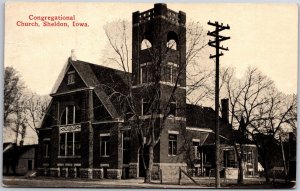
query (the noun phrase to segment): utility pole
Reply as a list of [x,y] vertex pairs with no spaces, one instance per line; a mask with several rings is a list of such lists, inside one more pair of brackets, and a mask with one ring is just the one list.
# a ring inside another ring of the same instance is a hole
[[222,50],[220,53],[220,49],[226,51],[230,50],[226,47],[225,49],[223,46],[220,46],[220,42],[230,39],[230,37],[221,36],[219,33],[220,32],[227,29],[229,30],[230,28],[228,25],[224,27],[223,23],[219,24],[218,22],[212,23],[209,20],[208,25],[215,26],[215,30],[211,32],[209,30],[207,34],[209,36],[215,37],[213,41],[209,40],[209,41],[208,45],[215,48],[216,52],[216,54],[209,57],[211,59],[215,58],[216,62],[216,68],[215,89],[215,180],[216,188],[220,188],[220,149],[219,130],[219,57],[223,55]]

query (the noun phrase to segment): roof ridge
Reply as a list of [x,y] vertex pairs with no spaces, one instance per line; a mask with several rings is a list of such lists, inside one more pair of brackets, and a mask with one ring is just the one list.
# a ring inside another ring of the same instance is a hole
[[114,70],[125,73],[130,74],[131,74],[131,72],[127,72],[120,69],[113,68],[106,66],[98,64],[96,64],[84,61],[80,60],[78,60],[74,62],[80,62],[86,64],[92,65],[98,67],[100,67],[108,69]]

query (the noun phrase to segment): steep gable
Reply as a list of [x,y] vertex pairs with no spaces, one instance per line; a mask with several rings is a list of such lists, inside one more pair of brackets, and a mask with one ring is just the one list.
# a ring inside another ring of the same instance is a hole
[[[86,84],[81,77],[77,71],[71,63],[67,69],[57,90],[55,93],[61,93],[69,91],[76,89],[82,88],[86,88],[87,86]],[[68,80],[70,79],[68,79],[70,75],[73,75],[74,79],[74,83],[69,83]]]
[[[123,93],[127,91],[127,85],[124,79],[130,74],[117,70],[85,62],[78,60],[74,61],[69,58],[68,63],[64,70],[60,75],[60,82],[56,81],[56,87],[53,88],[54,94],[66,92],[75,89],[86,88],[90,87],[94,88],[94,92],[108,112],[112,118],[118,118],[122,115],[121,108],[113,91],[116,91]],[[75,76],[75,83],[71,85],[68,81],[68,75],[73,72]]]
[[[99,81],[94,71],[95,67],[91,68],[91,64],[86,62],[80,61],[71,61],[74,67],[78,73],[82,78],[84,80],[88,87],[94,87],[94,91],[95,93],[102,103],[112,117],[112,118],[116,118],[120,117],[120,115],[117,111],[111,100],[109,95],[107,93],[104,88],[106,86],[105,82]],[[107,75],[109,75],[109,73],[103,72]],[[99,66],[99,67],[104,68],[104,67]]]

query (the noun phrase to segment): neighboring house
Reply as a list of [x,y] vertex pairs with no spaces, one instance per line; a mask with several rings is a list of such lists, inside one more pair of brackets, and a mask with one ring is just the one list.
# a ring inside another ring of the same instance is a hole
[[[161,61],[160,68],[161,72],[159,89],[161,97],[158,103],[161,107],[165,107],[174,84],[174,77],[180,66],[185,66],[186,50],[186,30],[185,26],[186,16],[184,12],[177,13],[168,9],[165,4],[155,4],[154,8],[142,13],[138,12],[133,13],[132,74],[109,68],[77,60],[73,57],[70,58],[62,77],[58,79],[57,85],[51,95],[52,99],[39,131],[39,143],[37,155],[37,161],[38,175],[66,177],[97,178],[135,178],[145,176],[143,165],[141,161],[142,153],[144,158],[150,158],[147,154],[149,147],[145,144],[142,151],[139,142],[147,142],[146,138],[142,141],[135,136],[128,121],[133,119],[127,113],[126,106],[119,97],[120,93],[124,95],[128,94],[128,77],[132,80],[134,101],[136,106],[136,111],[144,122],[142,128],[146,129],[150,116],[147,112],[149,101],[153,95],[153,85],[152,81],[154,74],[152,68],[149,50],[158,46]],[[186,72],[181,72],[179,79],[179,86],[176,90],[169,106],[170,113],[165,122],[164,127],[160,133],[160,139],[154,150],[153,178],[158,178],[161,172],[164,179],[178,178],[179,168],[186,170],[190,168],[201,169],[204,176],[204,168],[213,168],[213,150],[214,109],[186,104]],[[231,131],[228,121],[221,121],[221,144],[230,138],[225,136],[225,132]],[[160,123],[162,116],[158,113],[155,117],[155,124]],[[171,41],[176,46],[166,52]],[[141,46],[146,39],[151,46]],[[199,146],[203,146],[203,152],[199,153]],[[156,37],[158,33],[163,34],[163,38]],[[227,158],[231,159],[232,154],[228,153]],[[228,102],[227,104],[227,117],[228,115]]]
[[[207,107],[203,107],[192,105],[187,105],[187,130],[196,129],[201,129],[201,138],[198,139],[201,140],[200,144],[196,144],[193,140],[193,145],[199,145],[198,149],[195,153],[194,163],[195,175],[204,176],[209,176],[211,171],[215,169],[215,136],[214,132],[215,124],[215,111],[211,108]],[[219,120],[220,122],[219,133],[220,131],[220,159],[222,174],[224,173],[225,168],[238,168],[238,164],[235,149],[232,145],[232,140],[234,136],[238,131],[231,129],[231,125],[229,123],[229,110],[228,99],[222,99],[221,102],[222,107],[221,116]],[[244,166],[245,176],[251,176],[258,175],[258,155],[256,147],[251,141],[247,140],[242,146],[244,154],[244,160],[243,164]],[[194,133],[192,137],[195,137]]]
[[[286,178],[284,170],[284,162],[286,166],[287,175],[290,180],[295,180],[296,176],[296,137],[294,133],[290,132],[287,139],[282,141],[282,143],[272,135],[264,134],[256,134],[255,138],[260,149],[259,162],[264,166],[264,170],[269,169],[269,174],[272,179],[273,175],[277,178]],[[284,158],[282,154],[282,150],[284,154]]]
[[18,146],[14,143],[3,143],[3,175],[24,175],[28,172],[35,169],[35,153],[37,145],[30,145]]

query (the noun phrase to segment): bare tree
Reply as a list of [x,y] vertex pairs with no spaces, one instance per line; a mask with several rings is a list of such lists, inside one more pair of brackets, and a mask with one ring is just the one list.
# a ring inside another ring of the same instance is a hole
[[[256,119],[251,123],[252,130],[251,135],[257,146],[258,151],[261,155],[263,161],[263,165],[266,179],[267,183],[271,180],[269,178],[270,160],[269,155],[270,157],[269,149],[265,149],[271,147],[271,144],[277,140],[282,145],[282,138],[287,131],[293,131],[296,120],[295,116],[297,103],[296,99],[296,95],[286,95],[280,92],[276,88],[272,87],[266,94],[267,101],[264,105],[260,105],[256,114],[254,114]],[[282,149],[282,165],[284,166],[286,178],[287,178],[287,170],[284,153]],[[257,135],[263,135],[268,136],[267,140],[262,141],[260,136]],[[283,149],[282,146],[279,148]]]
[[22,93],[25,87],[20,75],[13,67],[5,67],[4,82],[4,124],[6,125],[10,122],[9,118],[18,111],[16,106],[20,103],[17,103],[20,101],[22,97]]
[[24,83],[21,79],[21,75],[19,74],[17,70],[12,67],[6,67],[5,69],[4,86],[4,126],[5,128],[9,128],[11,131],[15,133],[15,143],[18,144],[23,145],[24,139],[26,132],[26,127],[27,117],[25,113],[24,106],[24,104],[26,99],[23,94],[24,94],[25,87]]
[[230,109],[231,117],[231,123],[233,127],[237,127],[237,130],[232,129],[233,135],[232,143],[235,149],[237,154],[238,166],[239,167],[238,184],[242,184],[244,182],[243,175],[244,171],[243,162],[244,159],[243,146],[246,140],[249,140],[249,132],[252,127],[253,122],[257,120],[255,115],[262,106],[268,102],[268,98],[267,98],[265,93],[269,88],[273,86],[273,82],[259,71],[257,68],[248,68],[248,69],[244,78],[240,79],[235,78],[234,69],[229,69],[225,71],[222,80],[224,81],[225,91],[229,99],[231,110]]
[[29,92],[26,100],[24,106],[25,111],[28,117],[26,125],[27,124],[37,135],[38,133],[38,129],[40,126],[40,124],[46,112],[49,102],[49,97],[45,96],[41,96],[35,93],[31,92]]
[[22,95],[22,99],[19,100],[15,106],[15,114],[13,122],[14,125],[11,126],[11,130],[12,130],[16,133],[15,138],[15,143],[18,145],[23,146],[26,133],[26,127],[27,121],[28,119],[26,114],[26,110],[24,106],[26,98],[23,96]]
[[[143,153],[141,153],[143,165],[146,172],[145,182],[150,182],[154,155],[154,148],[159,143],[161,132],[164,128],[166,120],[171,112],[170,105],[177,89],[180,77],[186,70],[186,66],[190,63],[195,66],[199,57],[199,53],[203,50],[207,43],[205,39],[205,32],[200,24],[191,23],[190,26],[194,28],[188,28],[187,33],[188,43],[186,63],[179,66],[176,74],[175,75],[175,81],[172,90],[168,95],[167,102],[162,105],[158,104],[160,101],[160,84],[161,78],[160,55],[167,55],[167,54],[174,44],[168,44],[168,47],[161,52],[159,48],[153,47],[146,47],[151,58],[152,68],[151,85],[145,85],[141,91],[149,92],[150,97],[148,98],[149,104],[145,114],[151,117],[147,120],[142,120],[138,111],[135,97],[136,91],[134,94],[132,87],[131,75],[126,77],[128,86],[128,94],[125,95],[119,92],[112,91],[122,97],[128,108],[131,117],[129,121],[132,130],[137,136],[141,151],[143,151],[146,144],[149,148],[149,159],[147,166]],[[104,28],[110,46],[113,50],[112,54],[108,54],[107,60],[115,63],[122,68],[123,71],[130,72],[131,68],[131,51],[129,42],[131,42],[130,35],[128,35],[129,25],[127,21],[120,21],[107,24]],[[201,79],[186,86],[190,87],[189,94],[200,87],[205,87],[203,84],[208,77],[207,73],[202,76],[198,74]],[[153,34],[155,39],[162,39],[161,34]],[[162,116],[158,124],[157,122],[157,118],[158,114]],[[160,45],[158,42],[152,44]],[[160,124],[158,128],[156,125]],[[148,43],[146,46],[150,46]]]
[[212,66],[214,65],[206,65],[205,62],[210,64],[211,60],[207,58],[208,50],[207,44],[208,42],[207,32],[199,22],[191,21],[187,23],[187,35],[186,33],[187,41],[186,62],[187,68],[186,72],[187,72],[186,76],[187,80],[187,92],[186,94],[187,98],[187,102],[197,105],[201,102],[209,100],[213,100],[214,91],[213,80],[211,77],[214,72]]
[[297,130],[297,102],[298,104],[297,99],[297,94],[292,94],[294,95],[289,95],[289,99],[293,106],[291,110],[286,114],[286,124],[287,122],[292,129],[292,131],[296,136]]
[[10,130],[16,134],[14,138],[17,145],[23,146],[26,137],[27,127],[32,128],[36,133],[43,116],[45,113],[47,105],[49,101],[48,99],[30,91],[26,87],[24,83],[21,79],[21,75],[12,67],[6,67],[5,70],[4,98],[4,121],[6,128],[10,128]]

